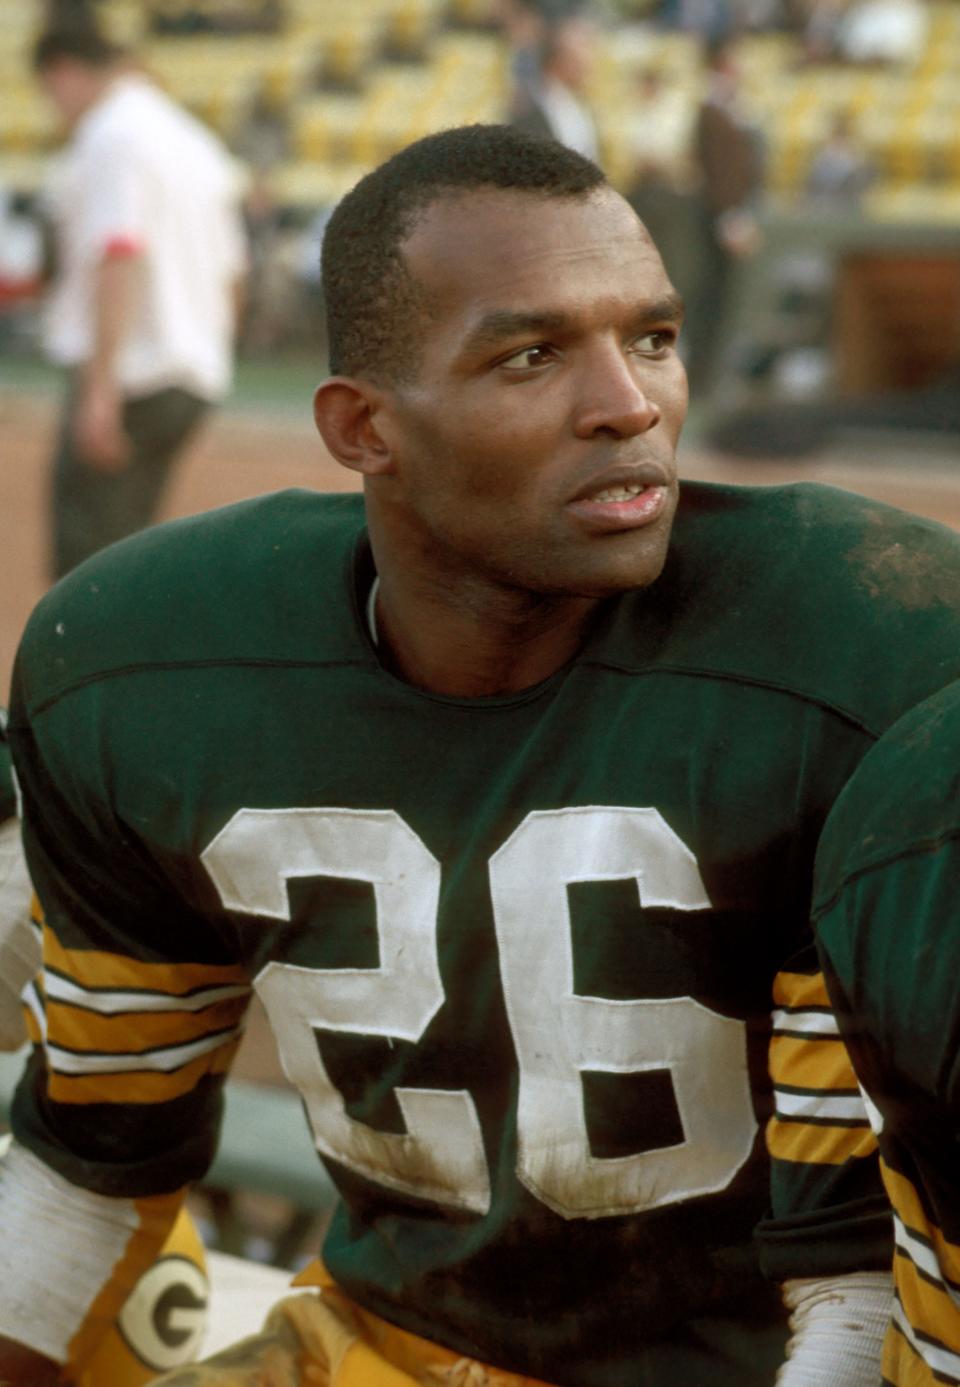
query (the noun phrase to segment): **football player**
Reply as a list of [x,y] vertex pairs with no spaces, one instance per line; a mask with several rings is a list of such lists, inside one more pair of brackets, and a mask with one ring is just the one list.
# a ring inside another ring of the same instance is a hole
[[[190,1215],[182,1209],[154,1264],[143,1273],[115,1319],[83,1363],[67,1356],[67,1377],[79,1387],[140,1387],[164,1371],[192,1360],[204,1338],[208,1293],[204,1249]],[[30,914],[31,889],[21,847],[14,785],[5,733],[6,713],[0,708],[0,1050],[15,1050],[25,1043],[27,1034],[22,996],[41,967],[40,928]],[[0,1160],[5,1152],[8,1137],[0,1138]],[[35,993],[30,1004],[39,1005]],[[35,1235],[43,1236],[39,1223]]]
[[[45,1031],[14,1101],[15,1144],[0,1181],[0,1365],[14,1384],[54,1371],[70,1336],[95,1337],[213,1155],[223,1085],[252,989],[261,996],[341,1202],[304,1292],[280,1302],[263,1334],[171,1384],[548,1382],[563,1387],[770,1387],[786,1352],[785,1280],[800,1330],[783,1384],[874,1387],[889,1304],[891,1227],[871,1134],[844,1051],[799,1038],[779,1071],[772,1187],[763,1127],[774,1105],[767,1061],[772,997],[816,1015],[809,907],[816,840],[836,796],[866,751],[903,711],[960,674],[959,540],[942,527],[828,488],[677,485],[676,449],[687,401],[677,339],[683,310],[644,227],[595,166],[562,146],[501,127],[468,127],[421,140],[361,181],[334,213],[323,246],[333,374],[316,392],[316,423],[333,456],[363,477],[365,496],[282,493],[158,528],[92,559],[42,600],[19,651],[10,724],[31,874],[44,907]],[[40,1324],[25,1308],[81,1242],[87,1266]],[[36,1207],[57,1207],[56,1235],[30,1239]]]
[[896,1300],[883,1354],[883,1382],[894,1387],[923,1387],[960,1383],[960,1014],[958,1010],[958,923],[960,919],[960,684],[953,684],[900,720],[863,761],[829,817],[818,854],[815,922],[830,991],[879,1139],[883,1176],[894,1210]]

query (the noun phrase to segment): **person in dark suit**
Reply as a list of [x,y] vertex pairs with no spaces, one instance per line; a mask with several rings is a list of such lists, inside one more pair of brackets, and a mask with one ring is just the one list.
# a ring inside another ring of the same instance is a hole
[[696,116],[694,131],[694,157],[699,177],[697,204],[698,255],[699,267],[697,281],[688,295],[687,340],[687,368],[692,394],[708,394],[715,374],[733,271],[740,260],[755,253],[761,241],[756,208],[764,186],[764,154],[761,134],[750,120],[740,100],[740,78],[732,45],[725,41],[707,50],[707,87]]

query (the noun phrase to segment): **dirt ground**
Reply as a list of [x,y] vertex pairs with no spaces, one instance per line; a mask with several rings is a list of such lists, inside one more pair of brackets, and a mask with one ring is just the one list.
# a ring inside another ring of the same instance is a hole
[[[331,491],[355,489],[356,478],[332,462],[313,430],[307,398],[301,416],[288,410],[227,409],[214,416],[181,464],[164,507],[164,518],[192,513],[275,489],[293,486]],[[0,550],[3,579],[0,589],[0,695],[4,702],[19,632],[45,585],[45,542],[46,475],[56,421],[56,400],[49,394],[13,394],[0,389]],[[960,529],[960,461],[955,444],[936,451],[913,442],[897,446],[878,441],[875,446],[838,451],[812,462],[787,464],[723,459],[692,448],[682,453],[681,475],[711,480],[763,484],[803,479],[827,482],[909,509]],[[272,1080],[279,1077],[273,1048],[260,1013],[252,1018],[238,1068],[246,1077]]]

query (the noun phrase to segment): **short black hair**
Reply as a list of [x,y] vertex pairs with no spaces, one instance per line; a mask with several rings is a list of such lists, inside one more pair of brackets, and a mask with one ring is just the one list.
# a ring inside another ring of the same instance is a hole
[[66,58],[94,68],[106,68],[111,66],[124,55],[124,50],[106,38],[88,18],[81,16],[72,22],[67,18],[43,31],[34,42],[32,54],[33,71],[40,73]]
[[362,179],[335,209],[323,235],[322,280],[326,309],[331,371],[389,382],[411,379],[417,364],[417,327],[425,308],[401,252],[419,216],[440,197],[488,188],[528,192],[548,198],[584,199],[607,182],[599,166],[554,140],[503,125],[472,125],[442,131],[411,144]]

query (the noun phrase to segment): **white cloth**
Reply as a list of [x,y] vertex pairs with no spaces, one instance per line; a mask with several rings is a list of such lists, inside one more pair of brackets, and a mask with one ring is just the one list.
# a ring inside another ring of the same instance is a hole
[[82,116],[48,189],[48,202],[56,233],[59,269],[47,306],[45,344],[53,361],[74,367],[90,357],[93,344],[93,287],[97,269],[109,248],[139,249],[137,286],[131,322],[117,361],[122,393],[133,398],[175,385],[212,401],[229,388],[234,311],[233,286],[245,267],[245,242],[239,212],[239,177],[231,158],[215,136],[141,75],[123,75],[110,84],[101,98]]
[[67,1361],[70,1342],[141,1224],[135,1201],[97,1195],[70,1184],[28,1151],[13,1142],[0,1165],[0,1283],[6,1291],[0,1307],[0,1334],[17,1340],[60,1363]]
[[586,108],[568,87],[555,80],[545,80],[539,89],[537,100],[556,140],[584,156],[595,161],[598,155],[598,146],[596,130],[593,120]]
[[880,1362],[883,1342],[894,1304],[892,1273],[886,1272],[861,1272],[820,1279],[797,1279],[783,1283],[784,1302],[790,1312],[791,1338],[788,1345],[788,1359],[777,1374],[777,1387],[877,1387],[881,1377]]
[[208,1251],[206,1255],[210,1289],[209,1318],[202,1350],[203,1356],[212,1356],[239,1340],[259,1331],[267,1315],[277,1301],[295,1292],[291,1285],[291,1272],[237,1258],[224,1253]]

